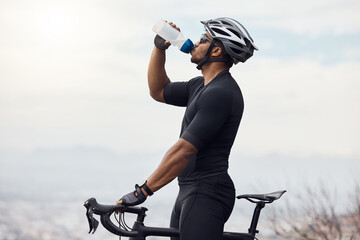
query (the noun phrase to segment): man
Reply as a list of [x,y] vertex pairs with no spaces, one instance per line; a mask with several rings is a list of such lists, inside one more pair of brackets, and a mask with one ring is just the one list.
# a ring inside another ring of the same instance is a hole
[[[157,101],[178,106],[186,107],[179,140],[168,150],[158,167],[142,186],[136,185],[134,191],[122,197],[116,204],[136,205],[145,201],[146,197],[178,177],[179,185],[179,193],[172,212],[170,226],[180,230],[180,240],[201,240],[222,239],[223,228],[232,211],[235,198],[235,191],[233,183],[227,172],[229,154],[239,126],[243,111],[243,98],[239,87],[229,72],[233,64],[244,62],[253,55],[253,50],[257,49],[246,29],[238,22],[229,18],[219,18],[202,22],[206,30],[191,52],[191,60],[201,72],[203,76],[194,78],[187,82],[171,82],[165,71],[165,51],[170,43],[157,35],[148,70],[148,82],[151,96]],[[179,30],[174,23],[168,23]]]

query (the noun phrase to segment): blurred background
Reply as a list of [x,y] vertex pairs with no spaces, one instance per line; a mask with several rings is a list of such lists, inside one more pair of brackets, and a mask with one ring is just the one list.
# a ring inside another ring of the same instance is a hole
[[[346,209],[348,196],[359,182],[360,161],[360,14],[360,1],[350,0],[287,1],[283,0],[264,1],[188,1],[142,0],[138,1],[54,0],[0,0],[0,239],[117,239],[101,227],[95,235],[89,235],[83,202],[90,196],[105,204],[110,204],[133,189],[135,183],[142,183],[154,170],[166,152],[178,139],[184,109],[154,102],[149,95],[147,83],[147,69],[154,38],[152,27],[160,18],[176,23],[185,35],[196,42],[205,31],[200,21],[225,16],[234,18],[246,27],[259,49],[244,65],[240,63],[232,68],[231,72],[241,88],[245,99],[245,112],[230,159],[230,171],[238,193],[262,193],[285,189],[289,191],[285,197],[294,200],[303,193],[304,186],[323,186],[336,192],[336,205],[340,212]],[[145,204],[149,208],[148,225],[166,226],[177,191],[176,180],[153,195]],[[167,52],[167,72],[172,81],[186,81],[201,74],[190,61],[190,56],[171,46]],[[226,229],[247,231],[253,206],[238,201]],[[264,235],[271,237],[271,231],[264,231]]]

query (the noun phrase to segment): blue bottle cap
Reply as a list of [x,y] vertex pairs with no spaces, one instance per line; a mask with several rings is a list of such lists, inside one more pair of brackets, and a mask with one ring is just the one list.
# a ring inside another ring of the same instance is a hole
[[189,39],[187,39],[182,46],[180,50],[181,51],[185,53],[190,53],[191,51],[194,47],[194,46],[193,42]]

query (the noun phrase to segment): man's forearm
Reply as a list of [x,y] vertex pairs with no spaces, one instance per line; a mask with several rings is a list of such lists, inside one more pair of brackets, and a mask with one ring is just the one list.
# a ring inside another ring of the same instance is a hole
[[196,154],[197,150],[192,144],[183,139],[179,139],[179,141],[172,147],[168,151],[165,155],[157,169],[154,172],[147,180],[147,184],[152,191],[154,192],[158,190],[170,182],[180,174],[185,168],[192,157]]
[[170,82],[170,80],[167,75],[165,69],[165,62],[166,58],[165,51],[154,47],[150,60],[149,64],[148,73],[148,82],[150,93],[151,96],[156,100],[162,102],[164,102],[163,94],[163,90],[166,85],[166,84]]

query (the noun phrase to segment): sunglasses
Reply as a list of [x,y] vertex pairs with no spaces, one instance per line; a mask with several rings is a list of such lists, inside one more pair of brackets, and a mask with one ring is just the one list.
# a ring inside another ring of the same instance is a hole
[[211,44],[212,40],[205,34],[202,34],[199,42],[201,44],[207,42],[205,41],[209,41]]
[[213,40],[209,38],[206,34],[202,34],[200,40],[199,39],[199,44],[206,43],[204,42],[209,41],[211,44],[214,40],[215,41],[214,44],[214,46],[220,47],[216,42],[213,38]]

